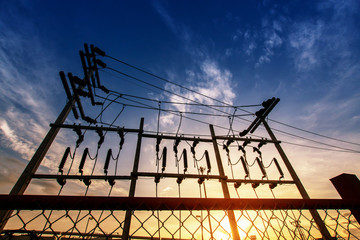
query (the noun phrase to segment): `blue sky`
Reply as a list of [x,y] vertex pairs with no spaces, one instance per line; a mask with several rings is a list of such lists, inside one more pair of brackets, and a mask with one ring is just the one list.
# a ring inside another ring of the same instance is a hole
[[[359,2],[353,1],[207,1],[68,1],[0,1],[0,100],[0,144],[0,189],[1,193],[7,193],[48,130],[48,122],[53,122],[66,102],[65,94],[58,76],[59,71],[71,72],[80,76],[82,72],[78,52],[85,42],[98,46],[108,54],[154,73],[176,83],[209,96],[234,105],[258,104],[271,97],[279,97],[281,101],[271,114],[270,118],[305,130],[359,144],[360,110],[360,74],[360,59]],[[359,153],[328,151],[296,146],[285,142],[328,148],[303,139],[277,133],[279,139],[284,141],[283,147],[312,197],[337,196],[328,179],[344,172],[359,174]],[[162,100],[178,100],[174,96],[118,79],[106,71],[102,76],[105,85],[109,88],[125,93]],[[147,130],[156,130],[157,112],[125,110],[118,125],[137,127],[140,117],[145,116]],[[299,131],[270,121],[271,127],[318,141],[359,151],[359,145],[347,144]],[[209,100],[160,81],[150,80],[160,87],[204,103],[210,103]],[[178,126],[179,117],[163,114],[160,123],[162,130],[175,132]],[[44,165],[45,169],[56,168],[58,155],[63,153],[64,148],[53,149]],[[192,123],[184,121],[180,132],[195,132]],[[66,142],[66,135],[59,135],[59,147]],[[104,62],[120,68],[124,67],[105,58]],[[212,123],[229,125],[226,121],[215,119]],[[239,123],[239,132],[246,128],[246,123]],[[178,105],[174,109],[184,111]],[[209,134],[201,130],[198,134]]]

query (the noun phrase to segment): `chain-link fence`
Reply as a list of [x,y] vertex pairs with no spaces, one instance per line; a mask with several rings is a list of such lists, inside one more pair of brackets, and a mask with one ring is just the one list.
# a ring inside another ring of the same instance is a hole
[[[24,198],[22,203],[16,201],[12,204],[22,205],[27,209],[40,209],[47,206],[52,206],[55,210],[14,210],[8,221],[6,227],[0,235],[1,239],[59,239],[63,238],[82,239],[215,239],[234,239],[230,225],[228,213],[233,212],[236,220],[238,233],[241,239],[322,239],[322,235],[312,217],[310,210],[317,206],[331,205],[329,209],[317,209],[322,220],[333,239],[360,239],[360,226],[350,210],[334,209],[335,206],[357,208],[357,205],[345,204],[343,200],[313,200],[306,201],[301,199],[293,200],[280,199],[276,200],[272,199],[270,204],[261,199],[250,199],[228,201],[221,199],[204,199],[199,202],[193,199],[172,199],[154,198],[150,199],[134,198],[115,198],[102,201],[88,197],[94,204],[82,198],[70,205],[71,199],[66,201],[60,200],[47,203],[35,197],[34,201]],[[131,224],[128,233],[125,226],[127,221],[126,214],[128,210]],[[109,209],[113,208],[117,210],[83,210],[87,208],[101,209],[99,208]],[[233,204],[235,201],[239,201],[239,204]],[[224,207],[228,210],[218,210]],[[284,205],[289,208],[281,209]],[[257,208],[260,210],[247,210]],[[298,208],[303,205],[303,209]]]

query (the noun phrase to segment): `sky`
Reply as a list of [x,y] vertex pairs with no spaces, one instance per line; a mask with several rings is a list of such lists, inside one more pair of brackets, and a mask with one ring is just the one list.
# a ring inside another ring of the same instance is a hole
[[[67,100],[58,73],[62,71],[82,77],[82,69],[78,51],[82,49],[84,43],[94,44],[111,56],[167,79],[166,83],[105,57],[103,61],[113,68],[123,71],[158,87],[154,88],[107,69],[100,71],[102,82],[107,88],[122,93],[163,101],[180,101],[179,95],[204,104],[217,104],[213,99],[235,106],[257,104],[276,96],[281,100],[269,116],[269,125],[278,131],[274,131],[310,196],[316,198],[339,198],[329,179],[343,173],[356,174],[359,178],[360,100],[360,60],[359,1],[350,1],[147,1],[16,1],[0,1],[0,193],[5,194],[9,192],[49,129],[49,123],[54,122]],[[210,135],[208,125],[195,122],[177,115],[155,111],[135,108],[111,105],[104,114],[104,122],[110,123],[115,119],[114,125],[137,129],[141,117],[145,117],[145,129],[149,131],[178,132],[182,134]],[[70,131],[61,132],[39,170],[45,173],[56,173],[60,159],[67,146],[73,146],[77,136]],[[154,140],[144,141],[142,156],[152,156],[149,160],[144,157],[145,170],[156,170],[154,156]],[[59,187],[56,182],[33,180],[33,192],[57,193]],[[209,109],[185,105],[160,105],[156,102],[151,105],[183,112],[188,111],[206,113]],[[219,117],[201,117],[203,121],[226,128],[230,126],[228,118]],[[177,186],[163,184],[160,196],[176,196]],[[100,107],[93,107],[83,99],[86,113],[94,117],[100,111]],[[232,126],[237,133],[245,129],[250,123],[237,119]],[[73,183],[72,188],[63,191],[70,194],[84,192],[83,184]],[[114,193],[126,195],[126,184],[118,183]],[[133,158],[134,150],[127,140],[128,148],[123,154],[128,158]],[[274,151],[267,146],[266,164],[270,164]],[[152,180],[140,186],[139,195],[146,194],[146,184],[153,185]],[[131,169],[131,162],[124,161],[119,172]],[[96,133],[86,140],[88,144],[96,145],[97,137]],[[268,137],[260,127],[254,136]],[[223,161],[230,176],[230,169],[226,162],[226,154],[222,152]],[[70,115],[66,123],[81,123]],[[280,192],[280,196],[297,196],[290,190],[286,193]],[[228,134],[225,129],[215,128],[218,134]],[[198,147],[200,152],[212,146],[207,145]],[[228,116],[232,116],[234,109],[226,109]],[[116,136],[109,134],[109,139],[116,141]],[[101,149],[99,155],[106,154],[107,149]],[[231,156],[237,159],[237,153],[234,149]],[[244,197],[253,197],[253,193],[249,195],[244,191]],[[135,143],[136,135],[128,137]],[[247,111],[255,112],[259,108],[251,108]],[[172,143],[167,142],[168,149],[172,149]],[[184,141],[180,147],[188,147]],[[237,109],[237,114],[245,113]],[[111,140],[106,143],[111,146]]]

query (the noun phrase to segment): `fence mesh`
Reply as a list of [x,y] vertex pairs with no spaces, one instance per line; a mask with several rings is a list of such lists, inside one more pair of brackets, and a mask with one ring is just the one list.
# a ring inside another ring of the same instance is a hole
[[[8,220],[6,227],[0,235],[1,239],[88,239],[122,239],[127,211],[69,210],[15,210]],[[227,211],[199,210],[148,210],[133,210],[131,214],[131,226],[128,234],[130,239],[232,239]],[[282,210],[240,210],[234,211],[238,229],[241,239],[321,239],[321,234],[310,214],[309,210],[301,210],[286,209]],[[318,210],[321,217],[331,235],[334,239],[360,239],[360,226],[349,210]]]

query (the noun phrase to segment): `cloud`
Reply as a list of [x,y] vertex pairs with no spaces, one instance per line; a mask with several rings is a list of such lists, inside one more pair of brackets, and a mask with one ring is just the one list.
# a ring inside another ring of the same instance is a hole
[[1,113],[0,122],[0,139],[1,145],[13,151],[21,156],[24,160],[29,160],[46,134],[50,122],[55,120],[55,114],[53,108],[56,101],[57,94],[62,94],[57,75],[58,70],[54,66],[53,56],[51,50],[47,49],[42,42],[35,26],[32,25],[32,21],[24,17],[18,12],[16,8],[12,7],[11,9],[1,9],[0,27],[2,30],[0,36],[0,102],[2,102],[0,109]]
[[318,49],[318,45],[322,36],[323,28],[323,24],[324,25],[322,21],[318,21],[312,22],[297,23],[293,26],[295,30],[289,36],[289,42],[294,51],[294,62],[296,70],[307,70],[315,67],[318,60],[318,56],[319,52]]
[[25,163],[21,161],[16,158],[0,155],[0,191],[3,193],[8,193],[16,182],[22,171],[25,167]]

